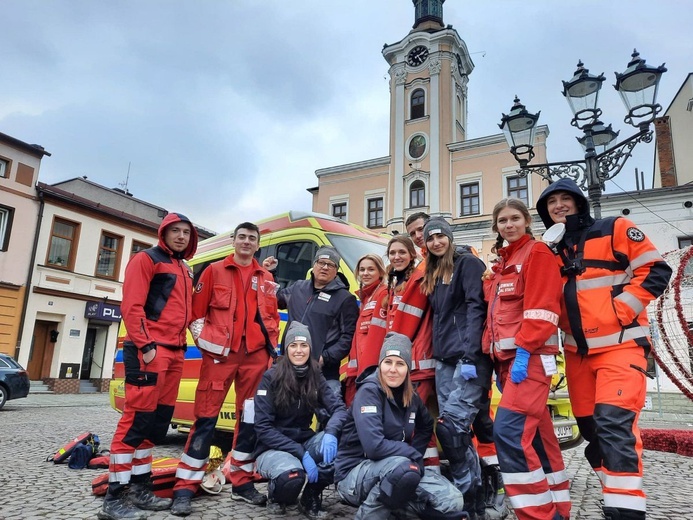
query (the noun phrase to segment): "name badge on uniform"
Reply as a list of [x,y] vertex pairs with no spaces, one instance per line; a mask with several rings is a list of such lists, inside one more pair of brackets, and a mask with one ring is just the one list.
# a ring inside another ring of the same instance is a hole
[[558,372],[557,368],[555,355],[540,355],[540,356],[545,373],[546,376],[552,376]]
[[375,309],[377,302],[375,301],[369,301],[363,308],[363,310],[371,310]]
[[393,301],[393,305],[397,306],[401,303],[402,299],[402,296],[400,295],[398,295],[394,297]]
[[253,290],[257,291],[258,285],[258,280],[257,276],[253,276],[251,279],[251,284],[252,290]]
[[498,294],[502,294],[511,293],[515,292],[515,285],[514,281],[510,281],[508,282],[501,282],[498,286]]
[[362,406],[360,410],[362,415],[363,414],[370,413],[370,414],[375,413],[377,413],[377,406],[371,405],[369,406]]
[[318,299],[326,302],[329,302],[331,295],[327,293],[323,292],[320,292],[318,296]]
[[414,423],[415,423],[416,414],[415,412],[411,412],[409,420],[409,423],[413,424]]

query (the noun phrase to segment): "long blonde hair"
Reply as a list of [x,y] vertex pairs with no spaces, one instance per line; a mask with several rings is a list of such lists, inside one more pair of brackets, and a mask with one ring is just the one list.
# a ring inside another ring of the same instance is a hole
[[360,286],[362,288],[363,285],[359,277],[359,270],[361,262],[365,260],[371,260],[375,264],[379,274],[379,278],[382,283],[387,273],[385,266],[381,257],[373,253],[369,253],[362,256],[358,261],[355,267],[354,271],[354,275]]

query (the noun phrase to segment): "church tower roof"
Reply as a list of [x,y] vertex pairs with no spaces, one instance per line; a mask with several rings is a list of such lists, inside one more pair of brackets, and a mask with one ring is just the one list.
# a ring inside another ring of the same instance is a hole
[[415,22],[413,28],[415,30],[437,30],[444,27],[443,18],[443,4],[445,0],[412,0],[415,7]]

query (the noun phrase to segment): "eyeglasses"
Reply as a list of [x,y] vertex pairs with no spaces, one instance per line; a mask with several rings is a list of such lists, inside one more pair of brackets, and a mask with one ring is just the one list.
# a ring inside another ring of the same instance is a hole
[[318,268],[325,269],[337,269],[337,268],[336,264],[329,262],[321,261],[317,261],[319,262],[315,262],[315,264]]

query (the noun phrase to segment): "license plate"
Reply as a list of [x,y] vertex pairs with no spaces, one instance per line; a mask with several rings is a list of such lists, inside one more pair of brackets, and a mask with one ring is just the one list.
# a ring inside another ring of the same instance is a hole
[[572,426],[557,426],[559,427],[554,427],[555,434],[558,439],[568,439],[572,438],[573,434],[572,430]]

